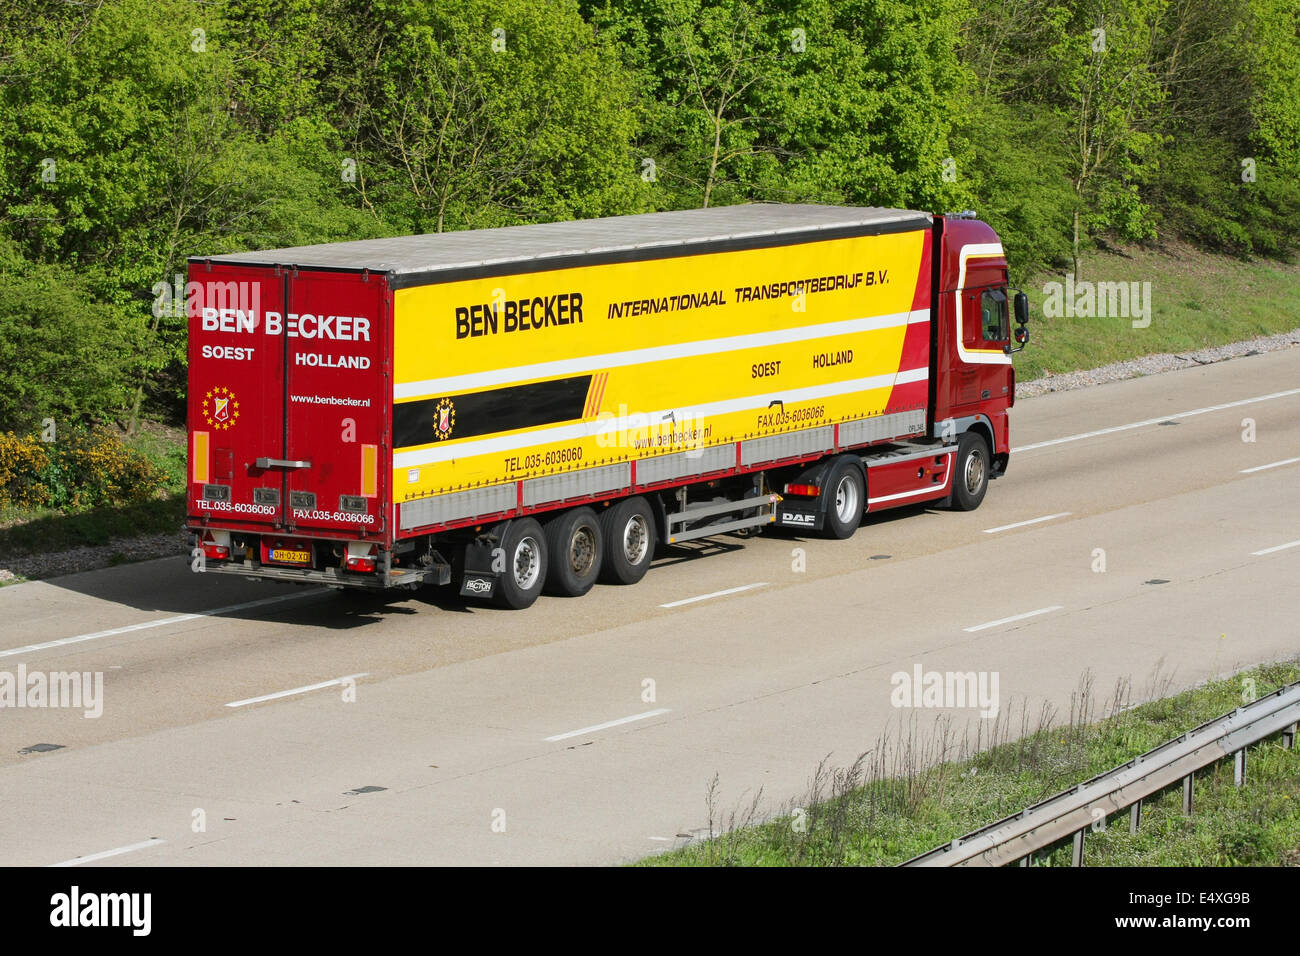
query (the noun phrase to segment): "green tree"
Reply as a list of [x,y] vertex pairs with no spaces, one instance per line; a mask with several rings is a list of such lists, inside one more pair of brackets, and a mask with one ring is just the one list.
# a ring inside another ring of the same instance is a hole
[[1050,13],[1056,38],[1048,54],[1057,67],[1059,81],[1058,100],[1070,116],[1067,151],[1069,175],[1078,199],[1072,228],[1072,254],[1076,276],[1080,275],[1081,251],[1090,235],[1110,231],[1129,241],[1155,238],[1154,218],[1140,191],[1155,165],[1163,139],[1153,120],[1165,92],[1150,70],[1154,35],[1168,0],[1089,0],[1070,9],[1054,8]]
[[587,5],[588,15],[602,32],[614,36],[642,91],[643,135],[639,145],[643,154],[655,159],[660,177],[658,206],[672,208],[752,200],[811,201],[949,208],[970,198],[965,182],[944,176],[946,159],[962,164],[949,134],[964,97],[967,75],[955,56],[963,6],[955,0],[855,0],[845,3],[811,0],[780,4],[764,0],[607,0]]
[[27,258],[84,270],[98,300],[146,317],[147,331],[136,342],[139,381],[123,413],[134,426],[146,389],[166,380],[177,384],[185,355],[185,320],[172,314],[150,315],[150,288],[183,272],[187,255],[353,237],[377,229],[373,218],[348,207],[347,184],[338,183],[337,134],[320,118],[275,116],[274,130],[261,135],[237,97],[251,85],[240,78],[242,52],[225,42],[227,27],[219,8],[188,0],[109,0],[84,19],[49,20],[16,43],[9,65],[12,78],[0,93],[0,152],[17,173],[0,182],[5,213],[0,228],[18,242]]
[[44,419],[52,419],[61,430],[78,421],[106,418],[118,412],[129,397],[137,355],[134,342],[145,332],[142,313],[100,301],[95,285],[84,271],[63,266],[27,262],[11,242],[0,240],[0,430],[21,432],[37,428]]
[[348,138],[359,158],[358,181],[368,204],[402,231],[418,232],[615,214],[638,209],[638,183],[627,147],[636,132],[627,82],[608,43],[596,37],[572,3],[495,2],[467,0],[453,7],[406,0],[341,2],[343,20],[357,26],[332,38],[347,47],[347,56],[366,65],[361,74],[335,78],[329,91],[339,100]]
[[1264,155],[1275,162],[1280,173],[1294,180],[1300,176],[1300,0],[1249,0],[1249,28],[1252,40],[1250,67],[1254,91],[1250,112],[1255,125],[1254,140]]

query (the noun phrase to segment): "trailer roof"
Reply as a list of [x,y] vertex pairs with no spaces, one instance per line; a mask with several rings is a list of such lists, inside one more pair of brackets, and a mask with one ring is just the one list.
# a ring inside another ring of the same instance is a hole
[[912,230],[928,226],[932,217],[929,213],[885,208],[787,204],[751,204],[743,205],[333,243],[263,251],[191,257],[190,262],[279,265],[309,269],[364,270],[398,276],[398,285],[436,282],[466,275],[559,268],[573,261],[651,258],[689,254],[689,246],[702,245],[741,248],[806,241],[824,236],[870,234]]

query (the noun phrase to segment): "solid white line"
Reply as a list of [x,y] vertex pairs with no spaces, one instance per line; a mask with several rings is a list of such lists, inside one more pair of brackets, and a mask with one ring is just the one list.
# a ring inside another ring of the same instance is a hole
[[975,632],[990,628],[1040,615],[1062,609],[1062,606],[1052,606],[974,626],[962,629],[967,632]]
[[1252,556],[1261,556],[1300,546],[1300,540],[1298,540],[1255,552],[1251,552]]
[[1138,422],[1116,426],[1012,448],[1011,453],[1018,453],[1070,442],[1158,424],[1164,421],[1181,419],[1284,397],[1300,394],[1300,389],[1292,389],[1284,391],[1233,402],[1196,409],[1179,413],[1168,414]]
[[555,742],[633,722],[669,713],[670,709],[662,708],[618,719],[545,738],[545,742]]
[[340,685],[345,681],[369,676],[369,672],[353,674],[307,686],[228,703],[224,706],[233,708],[310,692],[332,686]]
[[768,583],[766,581],[723,590],[660,605],[661,608],[672,608],[713,598],[741,592],[764,586]]
[[885,330],[929,320],[929,309],[868,317],[691,342],[679,343],[487,371],[393,385],[395,401],[473,390],[545,377],[560,377],[633,365],[733,351]]
[[167,841],[157,838],[152,838],[145,841],[64,861],[58,863],[50,864],[51,868],[76,866],[123,854],[148,847],[162,844]]
[[6,650],[0,650],[0,658],[19,655],[142,630],[150,629],[183,622],[291,600],[322,596],[322,592],[308,592],[299,594],[280,595],[194,613],[180,615],[102,631],[94,632]]
[[1275,462],[1251,468],[1241,470],[1240,473],[1245,474],[1249,474],[1277,467],[1300,463],[1300,457]]
[[983,533],[990,534],[1052,520],[1073,514],[1069,512],[1063,512],[1036,518],[988,529],[984,529]]

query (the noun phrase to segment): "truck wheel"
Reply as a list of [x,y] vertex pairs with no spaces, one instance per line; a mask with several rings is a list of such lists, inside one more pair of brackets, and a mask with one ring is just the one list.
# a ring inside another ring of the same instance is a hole
[[581,507],[561,513],[546,524],[545,531],[550,561],[546,579],[547,593],[576,597],[587,593],[597,580],[602,566],[603,538],[598,517],[591,508]]
[[826,497],[826,518],[824,526],[826,534],[833,539],[846,539],[852,536],[860,525],[865,509],[865,483],[861,470],[855,462],[846,457],[833,468],[823,493]]
[[640,496],[620,501],[600,514],[600,521],[604,542],[602,567],[599,578],[607,583],[635,584],[646,574],[654,555],[656,539],[655,525],[649,504]]
[[545,534],[537,520],[532,518],[510,520],[501,544],[505,560],[505,569],[498,578],[495,602],[501,607],[518,610],[529,607],[541,593],[547,574],[547,550]]
[[976,433],[968,432],[963,434],[959,442],[953,478],[954,485],[951,501],[954,510],[971,511],[977,509],[984,498],[988,485],[990,460],[988,447],[983,437]]

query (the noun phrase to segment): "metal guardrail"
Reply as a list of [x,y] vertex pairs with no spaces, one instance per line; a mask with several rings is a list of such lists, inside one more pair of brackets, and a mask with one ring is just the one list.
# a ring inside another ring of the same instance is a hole
[[901,864],[907,866],[1005,865],[1017,861],[1027,866],[1034,853],[1073,837],[1073,866],[1082,865],[1085,833],[1097,822],[1128,808],[1130,812],[1130,832],[1137,832],[1143,799],[1182,782],[1184,813],[1192,813],[1194,773],[1220,760],[1234,758],[1234,781],[1239,788],[1245,782],[1246,748],[1281,731],[1285,748],[1293,749],[1300,717],[1300,680],[1192,730],[1124,764],[1014,814]]

